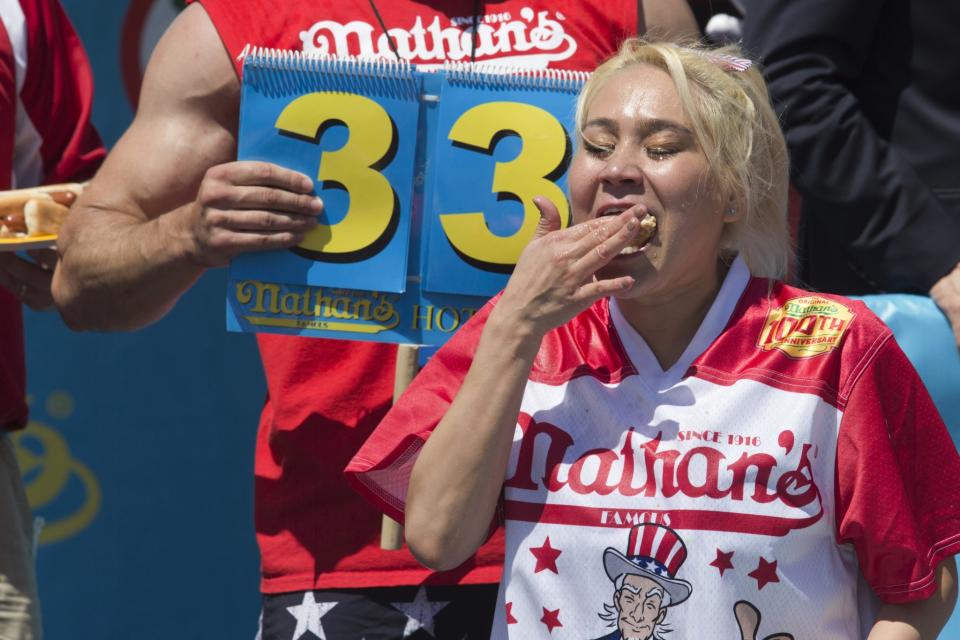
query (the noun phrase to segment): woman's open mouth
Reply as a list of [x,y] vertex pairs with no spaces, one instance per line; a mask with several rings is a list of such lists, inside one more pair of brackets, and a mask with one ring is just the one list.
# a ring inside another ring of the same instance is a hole
[[[633,255],[641,251],[654,236],[657,228],[657,221],[655,217],[649,213],[646,213],[639,223],[640,226],[632,242],[621,250],[618,255],[621,256]],[[603,211],[600,216],[613,216],[618,215],[627,210],[627,208],[610,208]]]

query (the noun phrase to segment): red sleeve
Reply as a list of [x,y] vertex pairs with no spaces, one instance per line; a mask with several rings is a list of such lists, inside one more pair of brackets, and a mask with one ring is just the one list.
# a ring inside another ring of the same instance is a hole
[[45,183],[85,180],[91,178],[106,154],[98,135],[91,122],[91,113],[93,97],[93,78],[84,49],[71,23],[58,2],[40,2],[31,0],[22,2],[27,28],[27,72],[21,92],[21,98],[28,116],[42,139],[41,152]]
[[844,410],[839,433],[837,456],[837,530],[839,542],[854,544],[863,576],[881,599],[892,604],[929,598],[937,588],[933,570],[940,561],[960,551],[960,458],[945,426],[919,376],[894,340],[890,338],[854,383]]
[[479,310],[431,359],[353,458],[345,470],[346,477],[356,489],[382,511],[399,522],[403,522],[405,501],[409,478],[417,456],[426,440],[445,414],[459,390],[472,362],[485,322],[493,305],[493,300]]

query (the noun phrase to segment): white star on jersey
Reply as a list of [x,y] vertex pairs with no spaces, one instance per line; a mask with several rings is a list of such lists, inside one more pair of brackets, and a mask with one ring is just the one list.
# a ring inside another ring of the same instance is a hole
[[434,616],[441,610],[449,604],[449,602],[432,602],[427,598],[426,589],[421,586],[416,595],[414,601],[407,603],[390,603],[396,608],[404,613],[407,617],[407,622],[402,637],[406,638],[421,628],[426,630],[430,635],[434,637]]
[[306,591],[300,605],[292,606],[286,608],[289,613],[297,619],[297,625],[291,640],[298,640],[308,632],[312,633],[321,640],[327,640],[321,622],[324,615],[337,605],[337,602],[316,602],[312,591]]

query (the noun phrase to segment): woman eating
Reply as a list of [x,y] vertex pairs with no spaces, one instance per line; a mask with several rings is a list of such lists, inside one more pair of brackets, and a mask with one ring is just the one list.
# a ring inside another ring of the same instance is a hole
[[631,40],[584,85],[577,106],[577,143],[568,178],[573,225],[563,231],[554,205],[541,198],[541,225],[505,288],[435,355],[346,470],[354,484],[393,517],[405,519],[407,544],[418,559],[433,569],[451,569],[465,563],[497,524],[504,523],[506,555],[493,638],[712,638],[828,640],[934,638],[950,616],[956,595],[954,555],[960,548],[960,463],[957,452],[922,383],[884,325],[859,302],[783,285],[791,257],[786,214],[788,171],[784,142],[759,70],[734,49],[712,50]]

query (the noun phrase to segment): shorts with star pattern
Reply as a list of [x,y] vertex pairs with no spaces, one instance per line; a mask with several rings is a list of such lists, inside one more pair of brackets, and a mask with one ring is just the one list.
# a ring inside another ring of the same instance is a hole
[[430,640],[487,640],[490,636],[498,585],[435,586],[414,586],[336,590],[325,590],[264,595],[259,640]]

